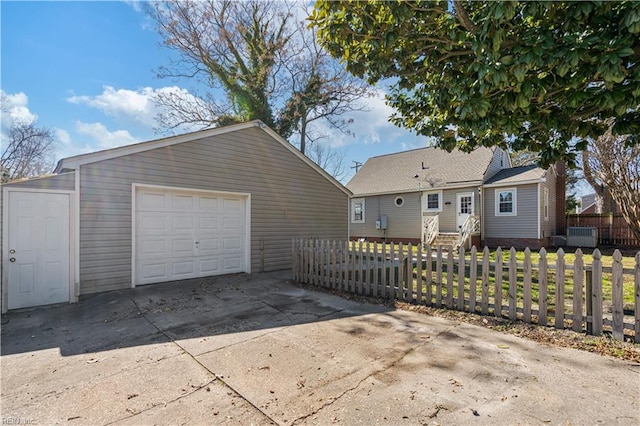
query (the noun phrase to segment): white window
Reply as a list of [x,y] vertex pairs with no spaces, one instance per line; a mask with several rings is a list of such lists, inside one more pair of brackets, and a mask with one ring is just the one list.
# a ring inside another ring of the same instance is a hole
[[402,207],[404,204],[404,198],[401,196],[397,196],[394,201],[394,205],[397,207]]
[[549,189],[545,187],[544,189],[543,187],[543,209],[544,219],[545,221],[549,221]]
[[514,188],[510,188],[508,189],[495,189],[495,216],[517,216],[517,190]]
[[357,199],[351,199],[351,223],[364,223],[365,219],[365,198],[359,198]]
[[442,191],[437,191],[433,192],[429,192],[425,193],[425,211],[430,212],[438,212],[442,211]]

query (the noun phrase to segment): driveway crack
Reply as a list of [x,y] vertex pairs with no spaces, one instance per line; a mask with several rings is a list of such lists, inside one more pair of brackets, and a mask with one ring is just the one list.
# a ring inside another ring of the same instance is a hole
[[[400,356],[388,365],[385,366],[372,372],[362,379],[358,381],[355,385],[345,390],[337,396],[326,402],[311,413],[302,416],[292,421],[292,425],[294,425],[304,421],[308,418],[317,414],[321,411],[330,406],[347,394],[359,388],[362,383],[371,378],[390,369],[394,368],[397,364],[401,362],[411,353],[427,345],[431,344],[431,341],[426,341],[404,351]],[[443,333],[448,331],[448,329],[436,335],[436,337]]]
[[[274,424],[278,423],[264,411],[227,383],[200,361],[184,347],[178,343],[176,340],[147,317],[146,313],[142,313],[142,315],[148,323],[162,334],[173,344],[179,348],[195,362],[215,378],[207,383],[208,384],[217,381],[227,388],[249,405],[259,412],[266,418]],[[123,292],[140,312],[142,312],[136,301],[127,293]],[[182,398],[187,395],[182,395],[175,400]],[[203,388],[206,384],[202,386]],[[194,392],[198,390],[197,388]]]

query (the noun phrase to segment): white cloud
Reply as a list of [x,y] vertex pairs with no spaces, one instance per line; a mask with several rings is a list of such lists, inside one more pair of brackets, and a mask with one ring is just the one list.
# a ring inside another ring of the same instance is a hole
[[133,10],[137,12],[141,12],[142,10],[141,4],[139,0],[123,0],[123,2],[133,8]]
[[96,150],[96,148],[101,149],[109,149],[138,142],[138,139],[133,136],[126,130],[118,130],[111,132],[101,123],[86,123],[78,121],[75,124],[76,130],[78,134],[86,136],[94,140],[96,143],[86,145],[84,151],[87,152]]
[[66,130],[58,128],[53,129],[56,140],[58,141],[64,145],[69,145],[71,142],[71,138],[69,134]]
[[373,96],[362,101],[366,103],[367,111],[356,111],[348,114],[344,117],[353,119],[352,124],[348,128],[350,134],[345,134],[337,130],[330,127],[329,123],[325,122],[316,124],[316,129],[321,133],[330,135],[327,142],[331,147],[339,147],[355,143],[362,144],[376,144],[406,135],[407,131],[399,128],[389,122],[389,118],[394,110],[386,104],[384,98],[386,93],[381,89],[376,89]]
[[28,106],[28,98],[25,93],[21,92],[13,94],[9,94],[0,89],[0,99],[2,118],[2,127],[8,127],[14,123],[19,122],[29,124],[37,120],[37,115],[29,111]]
[[[83,104],[99,110],[110,116],[123,121],[134,121],[150,128],[157,127],[156,116],[166,111],[157,101],[160,96],[179,100],[192,106],[202,104],[200,99],[190,94],[188,90],[175,86],[169,86],[156,89],[149,87],[144,87],[136,90],[122,89],[116,89],[111,86],[104,86],[102,93],[96,96],[72,96],[66,99],[69,103]],[[182,126],[181,130],[187,131],[192,129],[187,126]]]
[[129,118],[150,126],[154,125],[154,117],[156,113],[152,99],[154,95],[154,89],[147,87],[136,91],[124,89],[116,89],[110,86],[104,86],[102,94],[95,96],[74,96],[67,98],[67,101],[76,104],[84,104],[100,110],[110,116],[120,118]]

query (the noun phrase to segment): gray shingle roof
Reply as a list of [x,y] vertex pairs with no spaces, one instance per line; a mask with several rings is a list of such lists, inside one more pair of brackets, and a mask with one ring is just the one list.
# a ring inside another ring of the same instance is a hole
[[444,150],[433,147],[427,147],[398,153],[369,158],[346,186],[356,195],[361,194],[416,191],[432,188],[443,188],[453,186],[460,186],[466,183],[473,185],[480,184],[484,174],[492,159],[495,148],[480,147],[471,153],[465,153],[455,149],[450,153]]
[[520,182],[541,180],[545,175],[546,171],[534,165],[515,167],[501,170],[494,176],[487,180],[486,184],[489,185],[493,184],[497,185],[508,184],[516,184]]

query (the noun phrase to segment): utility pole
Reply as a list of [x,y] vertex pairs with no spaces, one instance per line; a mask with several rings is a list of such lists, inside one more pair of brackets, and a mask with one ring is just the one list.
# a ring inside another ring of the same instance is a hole
[[354,166],[351,166],[351,169],[355,169],[356,174],[357,173],[359,169],[362,165],[362,163],[354,160],[351,161],[354,163]]

